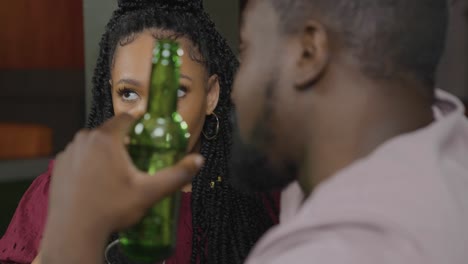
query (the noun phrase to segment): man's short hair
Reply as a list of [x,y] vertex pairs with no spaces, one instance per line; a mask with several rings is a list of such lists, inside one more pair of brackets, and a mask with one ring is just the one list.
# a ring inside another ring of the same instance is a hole
[[344,44],[362,64],[363,72],[375,78],[382,78],[391,79],[409,75],[431,87],[435,85],[435,73],[444,49],[448,16],[448,9],[446,0],[271,0],[275,9],[280,17],[281,28],[284,33],[292,33],[302,29],[304,21],[318,14],[322,18],[322,22],[332,30],[338,33]]

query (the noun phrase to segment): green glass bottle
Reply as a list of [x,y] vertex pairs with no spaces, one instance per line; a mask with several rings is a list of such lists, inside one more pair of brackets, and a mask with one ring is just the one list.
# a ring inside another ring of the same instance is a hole
[[[189,135],[186,124],[177,112],[177,107],[181,59],[182,51],[176,42],[169,40],[159,40],[153,52],[153,60],[147,109],[146,113],[135,124],[130,133],[130,142],[128,146],[128,151],[136,167],[151,174],[176,163],[186,152]],[[160,261],[170,256],[174,251],[176,239],[176,231],[180,201],[180,192],[166,198],[154,205],[137,225],[125,231],[120,233],[120,245],[125,255],[133,260],[143,262],[151,262]]]

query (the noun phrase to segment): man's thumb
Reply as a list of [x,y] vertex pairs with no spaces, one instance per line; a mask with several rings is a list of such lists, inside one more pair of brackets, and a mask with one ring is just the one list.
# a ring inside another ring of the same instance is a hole
[[203,165],[204,161],[203,157],[198,154],[192,154],[187,156],[173,166],[167,168],[155,173],[154,175],[143,174],[143,176],[139,178],[142,197],[149,206],[157,202],[167,196],[181,189],[185,185],[191,182],[192,178],[195,176]]

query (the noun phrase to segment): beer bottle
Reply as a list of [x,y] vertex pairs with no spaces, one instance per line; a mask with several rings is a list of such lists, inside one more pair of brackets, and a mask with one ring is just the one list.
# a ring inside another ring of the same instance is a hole
[[[130,132],[130,142],[128,146],[128,151],[136,167],[141,170],[151,175],[164,168],[175,164],[186,152],[189,135],[187,125],[177,111],[177,107],[181,58],[183,52],[179,47],[178,43],[170,40],[159,40],[154,48],[148,101],[146,112],[135,124]],[[178,219],[178,213],[180,205],[180,193],[176,193],[155,204],[138,224],[127,230],[120,233],[120,246],[126,256],[135,261],[146,262],[160,261],[170,256],[174,251],[176,240],[176,230]]]

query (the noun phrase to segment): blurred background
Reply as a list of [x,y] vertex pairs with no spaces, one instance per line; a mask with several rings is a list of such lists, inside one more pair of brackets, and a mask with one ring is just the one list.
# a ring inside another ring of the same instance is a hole
[[[105,25],[116,6],[116,0],[16,0],[3,3],[0,9],[0,235],[1,238],[22,195],[34,178],[46,170],[49,160],[71,140],[75,132],[84,126],[91,102],[91,80],[98,52],[98,44]],[[468,100],[468,0],[449,0],[451,7],[450,29],[447,39],[447,48],[438,73],[438,87],[445,89],[466,101]],[[228,41],[233,49],[237,50],[238,43],[239,17],[248,0],[205,0],[205,6]]]

